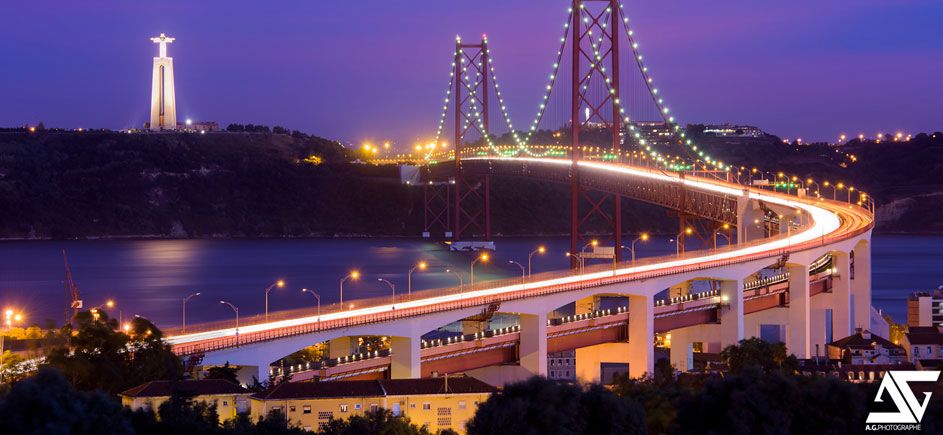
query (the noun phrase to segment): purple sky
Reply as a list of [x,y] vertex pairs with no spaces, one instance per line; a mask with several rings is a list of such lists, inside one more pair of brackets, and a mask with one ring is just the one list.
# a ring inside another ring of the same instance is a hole
[[[142,125],[148,113],[151,59],[158,49],[147,39],[163,31],[178,40],[169,47],[175,62],[179,118],[276,124],[346,141],[391,139],[406,143],[432,135],[440,108],[456,33],[471,38],[487,32],[505,96],[516,125],[526,125],[542,92],[569,2],[554,0],[477,1],[294,1],[263,2],[246,0],[145,2],[121,0],[91,1],[9,1],[0,17],[0,100],[0,125],[8,126],[44,121],[47,126],[119,128]],[[737,122],[754,124],[781,136],[828,140],[841,133],[943,130],[943,4],[937,0],[796,0],[785,2],[676,0],[625,3],[649,66],[674,114],[683,122]]]

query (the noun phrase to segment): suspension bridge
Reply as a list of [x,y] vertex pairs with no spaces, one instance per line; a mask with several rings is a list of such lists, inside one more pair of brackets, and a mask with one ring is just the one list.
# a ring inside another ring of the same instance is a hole
[[[448,84],[433,143],[408,156],[373,163],[401,163],[403,182],[424,190],[424,235],[448,240],[453,246],[472,250],[492,246],[490,194],[491,184],[525,177],[569,186],[571,269],[513,279],[481,282],[466,286],[418,291],[408,295],[273,313],[263,318],[192,325],[185,331],[168,331],[175,352],[210,364],[227,362],[255,366],[274,375],[292,374],[292,379],[397,378],[464,372],[498,383],[547,372],[547,351],[576,350],[578,378],[598,382],[603,363],[625,364],[632,377],[653,371],[655,335],[671,334],[670,359],[677,369],[690,369],[693,346],[719,348],[759,334],[764,327],[778,327],[790,352],[804,359],[824,352],[826,342],[849,335],[855,327],[871,328],[870,235],[873,224],[873,200],[863,192],[845,202],[829,200],[803,188],[780,191],[742,182],[734,165],[713,158],[698,146],[671,112],[646,65],[628,16],[617,0],[574,0],[566,15],[559,46],[533,120],[525,128],[515,128],[498,80],[492,49],[486,36],[472,43],[456,38]],[[623,207],[629,200],[658,205],[678,216],[679,228],[677,255],[637,260],[623,258]],[[473,324],[497,312],[513,314],[520,320],[514,328],[463,330],[463,334],[444,340],[423,339],[432,331],[453,323]],[[272,367],[274,362],[307,346],[328,341],[329,357],[320,363]],[[360,353],[351,343],[361,336],[389,336],[389,350]],[[602,309],[602,297],[624,298],[626,304],[616,309]],[[491,127],[495,106],[506,132],[498,136]],[[699,237],[709,249],[684,249],[688,238]],[[695,291],[698,280],[710,282],[710,291]],[[573,315],[560,315],[560,307],[575,304]],[[443,146],[442,139],[451,133],[452,147]],[[727,244],[717,247],[717,235],[725,236]]]

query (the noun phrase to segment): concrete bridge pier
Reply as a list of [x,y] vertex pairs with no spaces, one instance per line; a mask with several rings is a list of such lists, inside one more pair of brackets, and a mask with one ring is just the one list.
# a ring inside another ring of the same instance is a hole
[[832,257],[832,270],[831,283],[833,318],[833,335],[834,339],[842,338],[851,334],[854,330],[854,326],[852,321],[853,311],[851,288],[849,254],[841,251],[836,251],[831,253]]
[[646,373],[653,373],[654,369],[654,316],[653,297],[649,295],[629,295],[629,313],[628,340],[630,347],[630,355],[628,359],[629,367],[629,375],[634,378],[640,377]]
[[870,323],[871,315],[871,277],[872,273],[871,264],[871,247],[870,240],[866,239],[862,239],[855,246],[853,250],[853,262],[850,261],[850,280],[851,292],[854,303],[853,323],[856,328],[873,329]]
[[532,374],[547,377],[547,313],[533,314],[529,314],[521,313],[519,317],[520,327],[520,333],[519,356],[520,366]]
[[391,359],[390,368],[390,377],[393,379],[415,379],[421,377],[420,352],[420,345],[421,337],[401,337],[395,336],[390,338],[391,349],[390,350]]
[[789,296],[787,342],[787,350],[801,359],[810,357],[810,304],[809,267],[804,263],[799,264],[790,263],[785,266],[789,274]]
[[591,296],[579,299],[574,303],[574,314],[582,314],[591,313],[599,309],[600,303],[600,297],[596,295]]
[[726,280],[721,282],[720,289],[721,299],[720,320],[721,324],[720,329],[721,348],[737,344],[744,339],[744,311],[743,280]]
[[350,355],[356,353],[359,347],[358,342],[358,337],[345,336],[332,339],[328,341],[328,357],[334,359]]

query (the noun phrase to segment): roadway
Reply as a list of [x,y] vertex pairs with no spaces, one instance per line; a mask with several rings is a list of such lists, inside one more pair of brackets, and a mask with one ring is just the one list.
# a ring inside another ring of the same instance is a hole
[[[630,184],[639,180],[678,185],[690,190],[736,198],[746,193],[749,198],[801,211],[808,219],[805,226],[789,235],[780,235],[714,250],[692,251],[683,255],[640,260],[633,264],[626,262],[613,266],[603,265],[585,268],[582,273],[565,271],[536,274],[524,283],[519,279],[498,280],[460,289],[438,289],[414,292],[412,300],[360,300],[352,302],[353,307],[326,307],[319,316],[309,309],[270,313],[271,322],[253,318],[236,328],[231,323],[227,326],[220,322],[189,326],[189,332],[169,331],[167,340],[180,356],[234,347],[242,344],[277,339],[281,337],[346,328],[350,326],[389,321],[434,313],[484,306],[491,303],[639,280],[781,256],[849,239],[869,231],[873,225],[873,217],[869,211],[859,206],[816,198],[803,198],[706,178],[688,176],[682,177],[650,168],[591,161],[579,161],[580,171],[613,178],[621,183]],[[567,172],[573,163],[567,159],[516,157],[468,157],[462,161],[477,160],[492,166],[510,165],[543,165]]]

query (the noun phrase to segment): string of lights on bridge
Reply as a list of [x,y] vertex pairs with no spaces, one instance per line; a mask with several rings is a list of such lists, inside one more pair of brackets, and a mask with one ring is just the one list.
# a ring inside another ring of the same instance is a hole
[[[438,157],[452,157],[455,153],[440,142],[445,128],[449,106],[457,96],[452,95],[456,80],[460,81],[467,92],[471,115],[463,118],[463,130],[474,124],[481,133],[486,147],[500,156],[509,157],[524,153],[532,157],[563,156],[571,148],[567,146],[531,145],[531,140],[546,112],[552,92],[558,78],[567,41],[571,33],[570,22],[576,12],[570,6],[563,24],[563,34],[560,38],[560,46],[556,53],[549,77],[532,123],[523,131],[515,129],[499,83],[492,54],[487,44],[487,35],[482,36],[482,52],[487,53],[486,62],[479,59],[473,83],[468,75],[456,77],[456,70],[467,75],[468,67],[463,65],[457,69],[455,60],[451,63],[452,69],[436,131],[435,140],[424,148],[417,144],[416,151],[425,150],[424,162],[434,160]],[[700,164],[706,170],[735,171],[738,177],[744,174],[773,174],[771,172],[732,166],[710,156],[693,141],[672,114],[655,82],[641,52],[636,32],[632,27],[622,4],[618,13],[635,62],[659,115],[668,127],[669,132],[679,145],[687,146],[696,157],[693,165],[685,162],[685,157],[678,155],[663,154],[644,138],[615,94],[611,78],[606,77],[606,68],[600,63],[591,63],[584,79],[598,70],[604,78],[606,89],[613,98],[613,102],[640,150],[649,156],[632,153],[632,158],[649,159],[654,163],[672,171],[685,171],[694,169]],[[484,82],[480,71],[489,74],[494,86],[502,117],[516,145],[499,145],[485,130],[484,112],[477,107],[477,93]],[[797,176],[785,176],[779,175],[770,186],[776,189],[794,189],[803,185]],[[600,52],[605,35],[599,35],[597,43],[590,28],[588,33],[594,58],[599,62],[603,60]],[[623,156],[630,156],[629,151],[619,151],[618,155],[603,151],[602,159],[613,159]],[[464,63],[463,48],[458,44],[453,57]],[[605,29],[613,11],[608,6],[605,11],[606,19],[598,25]],[[583,147],[583,151],[601,151],[600,147]],[[859,191],[862,202],[868,197]],[[806,184],[818,184],[809,178]],[[484,151],[478,150],[477,155],[487,155]],[[582,17],[584,22],[589,23],[588,17]],[[586,9],[581,3],[580,9]],[[842,183],[836,183],[834,189]],[[574,44],[578,39],[572,38]]]

